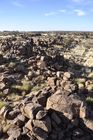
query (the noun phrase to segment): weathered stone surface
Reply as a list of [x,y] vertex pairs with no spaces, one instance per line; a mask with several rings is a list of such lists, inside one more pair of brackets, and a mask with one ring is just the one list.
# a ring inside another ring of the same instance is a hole
[[17,116],[20,112],[21,111],[16,109],[14,110],[10,109],[12,108],[7,108],[4,113],[4,117],[7,119],[12,120],[17,117]]
[[85,126],[91,130],[93,130],[93,121],[88,119],[82,119],[84,120],[84,124],[87,125]]
[[17,72],[21,72],[24,73],[25,72],[25,68],[24,65],[20,64],[19,65],[18,64],[14,70]]
[[33,130],[33,135],[39,140],[47,140],[48,138],[48,134],[43,130],[37,127],[34,127]]
[[61,72],[59,71],[58,70],[56,74],[58,78],[61,78]]
[[14,128],[10,128],[7,133],[9,133],[7,134],[13,138],[18,138],[21,134],[21,129],[16,127],[12,127]]
[[64,136],[63,132],[59,132],[58,134],[58,138],[56,139],[60,140],[64,140]]
[[64,115],[65,115],[70,118],[69,114],[70,116],[72,114],[71,120],[73,117],[77,117],[79,114],[79,108],[81,104],[81,100],[77,99],[75,99],[71,97],[68,96],[68,97],[64,95],[58,94],[54,94],[48,98],[47,103],[46,109],[47,107],[47,109],[51,109],[64,113]]
[[79,115],[81,119],[82,117],[82,119],[87,117],[87,110],[86,106],[81,106],[80,109],[80,114]]
[[93,57],[91,55],[86,61],[84,64],[86,66],[93,67]]
[[20,114],[13,120],[13,122],[12,123],[20,127],[24,126],[26,120],[25,116],[24,116]]
[[51,87],[56,85],[56,78],[54,77],[48,77],[48,85],[52,86]]
[[19,110],[15,110],[10,112],[9,113],[7,117],[7,119],[15,119],[13,118],[17,117],[17,115],[21,112]]
[[32,126],[32,120],[29,120],[25,125],[25,127],[31,131],[32,131],[33,127]]
[[79,129],[75,129],[73,132],[73,136],[77,138],[79,138],[83,136],[84,136],[84,132],[80,129],[78,128]]
[[40,92],[38,96],[37,95],[37,99],[38,103],[44,107],[46,106],[47,100],[51,93],[49,91],[45,90],[45,91]]
[[43,110],[43,108],[40,104],[36,104],[31,103],[27,104],[24,108],[24,112],[25,116],[31,119],[34,119],[35,118],[37,113],[39,112],[37,111]]
[[0,54],[0,65],[2,65],[5,61],[5,60],[2,54]]
[[3,90],[5,88],[5,84],[4,83],[0,83],[0,90]]
[[3,129],[1,125],[0,127],[0,138],[1,138],[3,134]]
[[40,128],[48,133],[51,132],[51,121],[49,117],[47,117],[42,120],[33,120],[33,122],[34,126]]
[[59,125],[61,122],[61,120],[55,112],[54,111],[51,115],[51,117],[56,123],[57,124]]
[[43,119],[47,114],[47,112],[43,110],[42,110],[38,111],[38,113],[36,115],[36,119],[39,120]]
[[71,74],[69,72],[65,72],[64,75],[64,77],[68,78],[67,79],[71,78]]
[[8,90],[10,89],[4,89],[3,92],[4,95],[8,95],[10,91]]
[[43,69],[45,69],[46,65],[44,61],[42,60],[41,60],[37,63],[38,67],[38,68]]

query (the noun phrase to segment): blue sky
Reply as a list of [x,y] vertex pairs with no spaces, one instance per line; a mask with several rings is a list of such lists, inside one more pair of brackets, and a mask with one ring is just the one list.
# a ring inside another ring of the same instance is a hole
[[1,31],[6,30],[10,30],[29,31],[38,31],[43,30],[41,31],[56,30],[66,30],[89,31],[93,31],[93,0],[1,0],[0,3],[0,29]]

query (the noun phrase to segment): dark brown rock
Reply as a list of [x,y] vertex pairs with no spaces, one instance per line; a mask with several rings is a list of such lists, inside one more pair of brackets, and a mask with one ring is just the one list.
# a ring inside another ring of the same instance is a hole
[[3,129],[1,125],[0,128],[0,139],[3,135]]
[[77,128],[79,129],[75,129],[73,132],[73,136],[77,138],[83,137],[84,135],[84,133],[81,129]]
[[42,120],[33,120],[33,122],[34,126],[40,128],[46,132],[49,133],[51,132],[51,121],[49,117],[47,117]]
[[20,111],[16,109],[17,110],[12,111],[14,110],[6,110],[5,114],[4,112],[4,117],[7,119],[12,120],[17,117],[17,116],[20,112]]
[[39,140],[47,140],[48,139],[48,135],[45,131],[40,128],[36,127],[34,127],[33,130],[33,135]]
[[58,115],[54,112],[51,114],[51,117],[56,123],[58,126],[61,122],[61,120]]

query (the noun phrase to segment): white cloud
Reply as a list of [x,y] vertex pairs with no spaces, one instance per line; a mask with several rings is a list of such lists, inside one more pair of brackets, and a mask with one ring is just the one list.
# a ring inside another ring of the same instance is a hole
[[73,14],[73,13],[77,15],[78,16],[85,16],[86,14],[86,12],[80,9],[74,9],[76,10],[67,11],[66,9],[62,9],[60,10],[59,10],[55,12],[50,12],[43,14],[46,16],[52,16],[57,15],[61,13],[62,13],[66,14],[65,13],[69,14]]
[[64,13],[66,13],[66,9],[61,9],[63,10],[59,10],[59,12]]
[[23,4],[17,1],[13,1],[12,4],[17,7],[23,7]]
[[66,9],[62,9],[60,10],[59,10],[55,12],[50,12],[43,14],[46,16],[51,16],[56,15],[62,13],[66,13]]
[[44,14],[46,15],[44,16],[50,16],[58,14],[57,12],[49,12]]
[[77,16],[85,16],[87,14],[82,10],[77,9],[73,11],[75,12]]

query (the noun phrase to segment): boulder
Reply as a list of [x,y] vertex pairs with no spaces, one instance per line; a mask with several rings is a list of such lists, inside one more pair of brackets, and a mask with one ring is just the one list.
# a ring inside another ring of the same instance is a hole
[[54,77],[48,77],[48,79],[47,80],[49,81],[46,83],[52,87],[56,86],[56,78]]
[[46,117],[41,120],[33,120],[33,125],[36,127],[40,128],[46,132],[49,133],[51,132],[51,121],[49,117],[48,116]]
[[59,116],[54,112],[51,114],[51,119],[55,121],[57,125],[61,124],[61,120]]
[[19,139],[18,138],[21,134],[21,129],[15,126],[14,128],[14,126],[10,128],[7,132],[8,135],[15,139]]
[[25,126],[28,130],[32,131],[33,127],[32,126],[32,120],[29,120],[25,125]]
[[81,104],[81,100],[75,97],[74,98],[72,97],[76,95],[71,96],[67,96],[63,94],[64,95],[60,94],[54,94],[48,98],[46,107],[47,111],[48,109],[52,109],[62,113],[67,117],[70,119],[72,119],[74,117],[78,117],[79,115],[79,109]]
[[31,135],[34,135],[36,139],[41,140],[47,140],[48,139],[48,135],[45,131],[40,128],[36,127],[34,127],[33,130],[33,134]]
[[43,110],[43,107],[39,104],[38,103],[34,104],[33,103],[30,103],[26,104],[26,105],[23,109],[24,112],[23,112],[26,117],[30,119],[34,119],[35,118],[37,113],[39,112],[37,111]]
[[91,130],[93,131],[93,120],[86,119],[84,118],[83,120],[86,127]]
[[38,111],[38,113],[36,115],[36,119],[39,120],[43,119],[47,114],[48,113],[44,110],[42,110]]
[[37,64],[38,68],[42,69],[42,70],[46,68],[46,63],[42,60],[40,60]]

